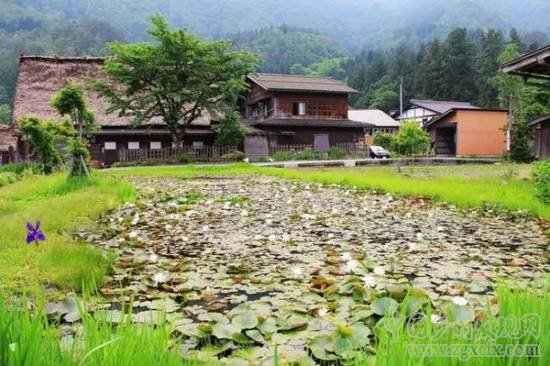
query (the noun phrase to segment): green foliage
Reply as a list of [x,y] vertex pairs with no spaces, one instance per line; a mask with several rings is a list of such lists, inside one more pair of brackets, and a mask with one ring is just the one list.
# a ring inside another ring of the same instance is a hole
[[401,126],[399,132],[395,137],[392,149],[399,154],[408,156],[419,155],[425,155],[429,152],[430,144],[430,139],[426,131],[425,131],[414,121],[405,121]]
[[73,82],[71,82],[55,94],[50,101],[50,105],[62,116],[68,116],[73,124],[77,129],[81,138],[84,132],[91,132],[95,130],[95,115],[88,109],[83,90],[81,86]]
[[[121,204],[135,199],[135,192],[129,184],[121,181],[95,176],[90,179],[68,178],[63,173],[49,176],[39,176],[25,177],[16,183],[0,189],[0,226],[2,230],[0,237],[0,291],[22,293],[35,290],[39,293],[44,293],[44,284],[52,285],[62,291],[79,290],[84,283],[93,282],[96,286],[101,284],[111,261],[96,249],[78,242],[73,235],[74,230],[84,227],[92,228],[100,214]],[[40,250],[24,245],[25,231],[24,223],[28,220],[41,220],[43,230],[47,238]]]
[[0,187],[2,187],[13,183],[17,181],[17,176],[15,173],[9,172],[1,172],[0,175]]
[[323,77],[328,77],[339,80],[345,80],[346,76],[346,72],[343,66],[346,61],[346,58],[328,58],[319,62],[306,66],[300,64],[296,64],[291,67],[290,72],[291,74],[312,76]]
[[33,365],[62,366],[100,365],[109,366],[129,365],[140,366],[158,365],[169,366],[186,366],[194,363],[182,361],[178,346],[171,337],[171,329],[167,324],[156,325],[136,326],[131,321],[132,315],[127,313],[129,320],[116,325],[106,320],[107,316],[100,312],[92,316],[77,309],[82,312],[82,327],[73,342],[61,341],[59,330],[44,311],[42,306],[34,313],[20,302],[12,303],[0,298],[0,364],[8,366]]
[[373,145],[377,146],[381,146],[389,150],[393,148],[395,139],[395,135],[393,134],[387,133],[383,133],[379,132],[374,135],[373,140]]
[[89,176],[90,172],[90,159],[91,157],[86,142],[82,140],[77,138],[72,138],[69,143],[68,150],[71,158],[69,174],[70,177],[80,177]]
[[204,41],[184,30],[171,31],[166,21],[161,16],[156,16],[151,19],[153,28],[148,32],[157,43],[140,43],[130,44],[116,43],[109,45],[114,55],[108,59],[103,69],[111,78],[108,82],[96,81],[94,85],[95,90],[102,94],[111,104],[109,111],[133,117],[136,124],[140,124],[154,117],[161,117],[176,140],[181,141],[183,137],[183,127],[189,124],[199,117],[203,111],[221,111],[235,107],[238,95],[248,87],[244,77],[254,70],[258,58],[251,53],[232,50],[230,43],[221,41]]
[[511,147],[510,152],[508,158],[515,162],[523,163],[527,163],[531,162],[534,158],[533,151],[529,141],[532,134],[532,130],[528,124],[522,121],[519,121],[513,125],[511,137]]
[[535,163],[533,167],[532,175],[533,185],[535,190],[535,194],[541,201],[545,203],[550,204],[550,159],[546,159],[546,160]]
[[222,158],[223,161],[234,162],[239,162],[243,161],[246,157],[245,153],[240,151],[234,151],[234,152],[227,154],[223,155]]
[[247,129],[241,125],[239,117],[236,112],[227,110],[224,120],[220,124],[216,129],[217,136],[216,137],[215,144],[219,146],[239,146],[243,141],[247,133]]
[[0,104],[0,124],[11,124],[12,113],[10,105],[6,104]]
[[25,162],[4,165],[0,165],[0,173],[7,172],[15,173],[17,176],[37,174],[40,172],[40,167],[36,163],[29,161],[23,161]]
[[272,27],[250,32],[240,33],[232,37],[234,47],[238,49],[247,49],[260,55],[262,59],[259,69],[264,72],[306,74],[311,71],[318,72],[326,68],[331,61],[324,61],[328,59],[334,60],[347,54],[345,50],[336,40],[327,35],[300,28],[283,25],[278,27]]
[[20,122],[20,127],[23,134],[28,140],[33,150],[33,154],[37,156],[41,163],[43,172],[46,174],[51,174],[61,165],[62,161],[61,157],[55,146],[55,135],[48,129],[46,124],[33,117],[23,118]]

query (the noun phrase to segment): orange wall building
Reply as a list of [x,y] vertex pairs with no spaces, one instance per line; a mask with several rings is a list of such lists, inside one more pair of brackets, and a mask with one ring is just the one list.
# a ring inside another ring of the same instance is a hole
[[505,131],[508,121],[508,111],[491,109],[452,109],[429,122],[427,126],[436,154],[440,155],[459,156],[473,156],[496,157],[502,156],[506,151],[506,135]]

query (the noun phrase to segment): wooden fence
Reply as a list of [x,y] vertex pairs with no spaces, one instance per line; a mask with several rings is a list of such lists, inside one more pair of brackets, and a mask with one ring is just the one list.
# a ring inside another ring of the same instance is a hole
[[119,161],[123,162],[136,161],[141,161],[153,159],[164,160],[182,158],[188,158],[194,161],[213,162],[224,160],[224,156],[225,156],[239,150],[235,147],[208,146],[198,147],[190,145],[185,145],[178,147],[170,147],[159,149],[124,149],[119,151]]
[[[348,154],[353,155],[361,155],[366,154],[368,149],[367,145],[363,144],[355,143],[349,142],[351,143],[335,143],[330,145],[330,149],[338,149],[343,151]],[[271,154],[279,152],[298,152],[308,150],[314,151],[314,146],[309,144],[299,144],[295,145],[278,145],[271,148]]]

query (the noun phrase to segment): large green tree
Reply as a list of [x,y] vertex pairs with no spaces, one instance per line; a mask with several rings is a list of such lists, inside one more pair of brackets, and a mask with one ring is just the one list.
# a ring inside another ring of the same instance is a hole
[[110,46],[113,53],[106,61],[103,71],[110,76],[107,80],[99,80],[94,83],[95,90],[101,93],[110,103],[109,111],[132,117],[137,125],[155,118],[162,119],[177,142],[183,139],[184,127],[192,123],[205,111],[213,112],[226,110],[228,104],[236,104],[236,96],[248,88],[244,77],[253,71],[258,59],[253,53],[234,51],[228,42],[220,41],[204,41],[184,30],[171,31],[163,17],[156,16],[151,19],[153,28],[148,32],[157,43],[137,43],[133,44],[115,43]]
[[479,54],[477,60],[477,67],[478,71],[477,86],[478,95],[477,96],[477,105],[484,107],[498,107],[499,103],[498,98],[498,89],[488,81],[498,72],[499,66],[498,58],[504,49],[504,42],[502,34],[494,29],[491,29],[481,34],[480,47]]
[[458,28],[449,34],[445,42],[444,47],[445,82],[447,90],[447,98],[459,101],[473,101],[476,96],[476,76],[477,78],[475,63],[475,46],[468,36],[466,29],[462,28]]

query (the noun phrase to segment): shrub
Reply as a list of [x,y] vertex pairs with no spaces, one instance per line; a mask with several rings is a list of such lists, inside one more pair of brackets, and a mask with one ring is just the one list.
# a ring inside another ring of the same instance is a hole
[[90,153],[84,141],[77,138],[75,138],[70,140],[68,151],[69,151],[71,158],[71,165],[69,175],[71,177],[81,177],[89,175],[90,169]]
[[180,164],[189,164],[193,162],[193,158],[190,156],[185,154],[183,155],[177,156],[175,159],[176,162]]
[[381,146],[389,150],[392,149],[395,139],[395,135],[388,133],[376,133],[373,138],[373,145],[380,146]]
[[279,151],[281,152],[277,152],[272,155],[273,160],[277,161],[281,161],[294,160],[295,154],[294,156],[294,152],[286,151]]
[[337,148],[332,148],[328,151],[327,155],[329,159],[338,159],[346,157],[348,155],[344,150]]
[[37,174],[41,171],[39,165],[33,162],[29,161],[23,161],[25,162],[10,164],[0,165],[0,173],[5,172],[10,172],[14,173],[19,176],[29,173],[32,174]]
[[312,150],[308,149],[305,150],[296,152],[295,155],[295,160],[314,160],[319,158],[319,155]]
[[399,132],[394,140],[393,149],[399,154],[411,156],[412,155],[419,155],[428,153],[430,146],[430,139],[427,133],[414,121],[407,121],[402,124]]
[[61,157],[55,146],[55,135],[47,128],[46,123],[42,122],[38,119],[33,117],[23,118],[20,124],[21,130],[24,135],[29,141],[33,149],[33,153],[39,158],[42,165],[42,169],[45,174],[50,174],[61,165],[62,161]]
[[245,153],[244,153],[240,151],[234,151],[234,152],[223,155],[222,158],[223,161],[242,161],[244,160],[246,156]]
[[232,111],[227,113],[224,119],[216,129],[217,135],[216,139],[215,144],[221,146],[237,146],[242,143],[247,133],[247,129],[241,125],[240,120],[236,113],[237,112]]
[[546,160],[536,163],[533,168],[532,175],[535,194],[539,200],[545,203],[550,203],[550,159],[546,159]]
[[0,173],[0,187],[2,187],[10,184],[15,182],[17,180],[17,176],[15,173],[9,172],[3,172],[5,173]]
[[508,158],[515,162],[523,163],[527,163],[532,162],[534,157],[532,149],[529,144],[529,140],[531,132],[531,130],[527,123],[519,121],[514,124],[514,128],[512,130],[511,143],[511,147],[510,152]]

